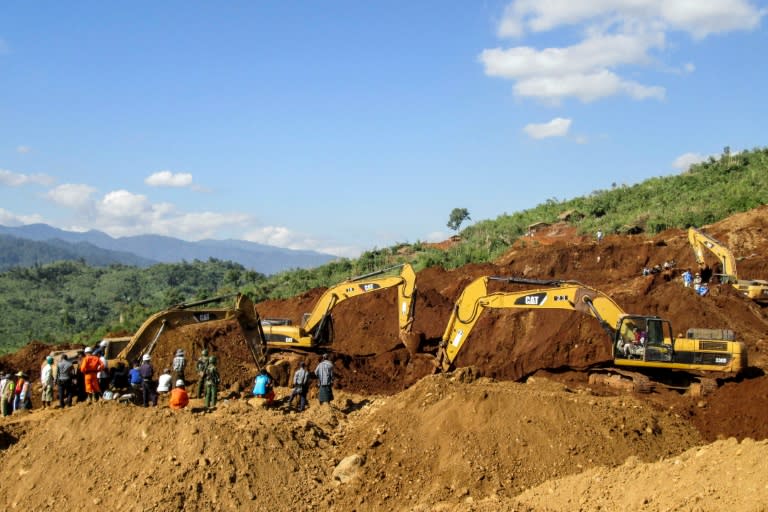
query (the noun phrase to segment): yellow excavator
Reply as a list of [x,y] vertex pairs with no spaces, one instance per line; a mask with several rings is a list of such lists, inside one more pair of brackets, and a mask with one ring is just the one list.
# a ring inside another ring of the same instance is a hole
[[723,244],[711,236],[691,226],[688,231],[688,240],[694,251],[696,260],[700,267],[705,267],[704,249],[708,250],[717,257],[721,269],[715,275],[719,275],[722,283],[729,283],[743,295],[759,303],[768,303],[768,281],[752,279],[741,279],[737,276],[736,267],[736,260],[731,251]]
[[[650,392],[654,385],[645,373],[658,374],[667,370],[692,376],[683,387],[690,387],[692,394],[700,396],[717,387],[716,377],[734,377],[747,367],[747,349],[743,342],[735,341],[733,331],[726,329],[689,329],[684,337],[674,337],[671,322],[656,316],[627,314],[608,296],[600,291],[575,281],[543,280],[509,277],[487,276],[476,279],[465,288],[456,303],[442,337],[438,361],[443,370],[450,370],[456,357],[485,309],[519,308],[530,309],[559,309],[584,313],[597,319],[610,338],[613,348],[613,365],[617,368],[597,369],[590,374],[590,382],[616,383],[623,387],[640,392]],[[543,288],[522,291],[488,293],[488,284],[491,280],[515,284],[548,286]]]
[[[244,294],[233,294],[220,296],[198,301],[178,304],[154,314],[147,319],[115,356],[111,356],[109,344],[105,348],[110,368],[122,364],[129,366],[146,354],[151,354],[159,339],[166,330],[190,324],[198,324],[216,320],[235,319],[241,326],[249,349],[258,367],[264,364],[266,357],[266,343],[260,317],[251,299]],[[201,307],[230,298],[235,298],[234,307]]]
[[[412,331],[414,316],[414,305],[416,293],[415,280],[415,273],[411,265],[407,264],[397,265],[346,280],[327,289],[316,303],[312,311],[305,315],[301,326],[292,325],[288,319],[264,319],[262,323],[268,347],[280,349],[312,349],[330,344],[333,339],[333,325],[331,313],[334,307],[347,299],[397,286],[398,296],[398,320],[401,341],[411,350],[417,338]],[[385,274],[399,268],[401,274],[394,276],[386,276]]]

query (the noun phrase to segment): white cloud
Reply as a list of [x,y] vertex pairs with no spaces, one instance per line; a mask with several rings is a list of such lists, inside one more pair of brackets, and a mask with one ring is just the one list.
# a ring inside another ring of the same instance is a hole
[[335,244],[331,241],[326,241],[311,237],[304,234],[292,231],[288,228],[281,226],[266,226],[253,230],[249,231],[243,235],[243,240],[296,250],[311,250],[343,257],[358,257],[362,251],[359,247],[340,245]]
[[524,132],[534,139],[540,139],[552,137],[561,137],[568,134],[572,121],[571,119],[557,117],[546,123],[536,124],[529,124],[524,127]]
[[693,165],[704,161],[709,157],[706,155],[702,155],[698,153],[689,152],[681,155],[676,158],[672,163],[672,167],[677,169],[681,171],[685,171],[689,169]]
[[146,196],[139,194],[134,194],[125,190],[118,190],[107,193],[97,204],[96,207],[99,213],[105,216],[117,218],[134,218],[151,211],[151,206]]
[[2,208],[0,208],[0,225],[11,226],[11,227],[44,222],[43,217],[37,214],[29,215],[18,215]]
[[29,184],[46,185],[50,185],[55,181],[53,177],[43,174],[38,174],[30,175],[15,173],[4,169],[0,169],[0,185],[5,185],[15,187]]
[[84,209],[92,204],[91,196],[97,190],[87,185],[79,184],[62,184],[48,191],[46,197],[58,205],[75,209]]
[[765,9],[759,9],[747,0],[708,0],[704,1],[682,0],[550,0],[544,2],[539,0],[516,0],[507,6],[499,26],[498,35],[502,37],[521,37],[526,31],[535,32],[545,32],[561,26],[573,25],[597,19],[617,19],[661,24],[672,29],[686,31],[698,39],[711,34],[737,30],[750,30],[759,26],[761,17],[765,15]]
[[693,73],[695,70],[696,69],[694,64],[689,62],[689,63],[684,64],[683,68],[684,72],[689,73]]
[[28,146],[21,145],[16,148],[16,151],[21,154],[26,154],[30,152],[31,152],[31,148]]
[[161,187],[188,187],[192,185],[193,178],[190,173],[174,173],[168,170],[164,170],[155,173],[146,178],[145,181],[146,185]]
[[[697,39],[719,32],[755,29],[766,13],[745,0],[712,0],[697,2],[690,0],[516,0],[508,5],[498,26],[498,37],[521,37],[532,32],[547,32],[571,25],[579,25],[584,35],[581,41],[569,46],[539,49],[526,46],[486,49],[478,56],[487,75],[515,81],[514,92],[517,96],[534,98],[554,105],[563,99],[571,97],[587,102],[622,93],[636,100],[665,98],[665,90],[662,86],[645,84],[623,78],[617,69],[645,66],[655,63],[654,53],[667,48],[667,34],[671,31],[682,31]],[[695,67],[689,63],[684,65],[684,71],[691,73]]]

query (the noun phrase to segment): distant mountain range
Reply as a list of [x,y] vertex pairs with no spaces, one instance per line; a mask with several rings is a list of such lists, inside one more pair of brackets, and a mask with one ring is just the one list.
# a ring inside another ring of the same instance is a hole
[[236,262],[249,269],[268,275],[295,268],[313,268],[333,260],[335,256],[312,251],[286,249],[242,240],[205,240],[190,242],[166,236],[148,235],[114,238],[100,231],[72,232],[63,230],[44,224],[32,224],[18,227],[0,226],[0,269],[6,269],[12,266],[25,266],[65,259],[82,259],[97,267],[116,263],[145,267],[157,263],[172,263],[197,260],[206,261],[211,258]]

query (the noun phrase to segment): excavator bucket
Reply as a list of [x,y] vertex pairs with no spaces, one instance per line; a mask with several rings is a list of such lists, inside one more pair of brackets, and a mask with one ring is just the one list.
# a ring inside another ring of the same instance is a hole
[[423,338],[423,334],[418,332],[414,332],[401,330],[399,333],[399,338],[406,348],[411,355],[418,354],[421,350],[421,346]]

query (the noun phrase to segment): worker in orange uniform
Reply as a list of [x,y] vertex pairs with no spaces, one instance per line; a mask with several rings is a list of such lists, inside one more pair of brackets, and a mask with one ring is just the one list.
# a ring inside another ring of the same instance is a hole
[[169,405],[172,409],[182,409],[188,405],[189,401],[189,397],[187,392],[185,389],[185,384],[184,380],[180,379],[176,381],[175,386],[170,392]]
[[92,403],[94,399],[98,399],[99,395],[101,392],[97,376],[98,372],[105,370],[103,363],[100,357],[94,355],[91,347],[86,347],[84,351],[85,355],[80,366],[80,371],[84,376],[85,390],[88,396],[88,403]]

